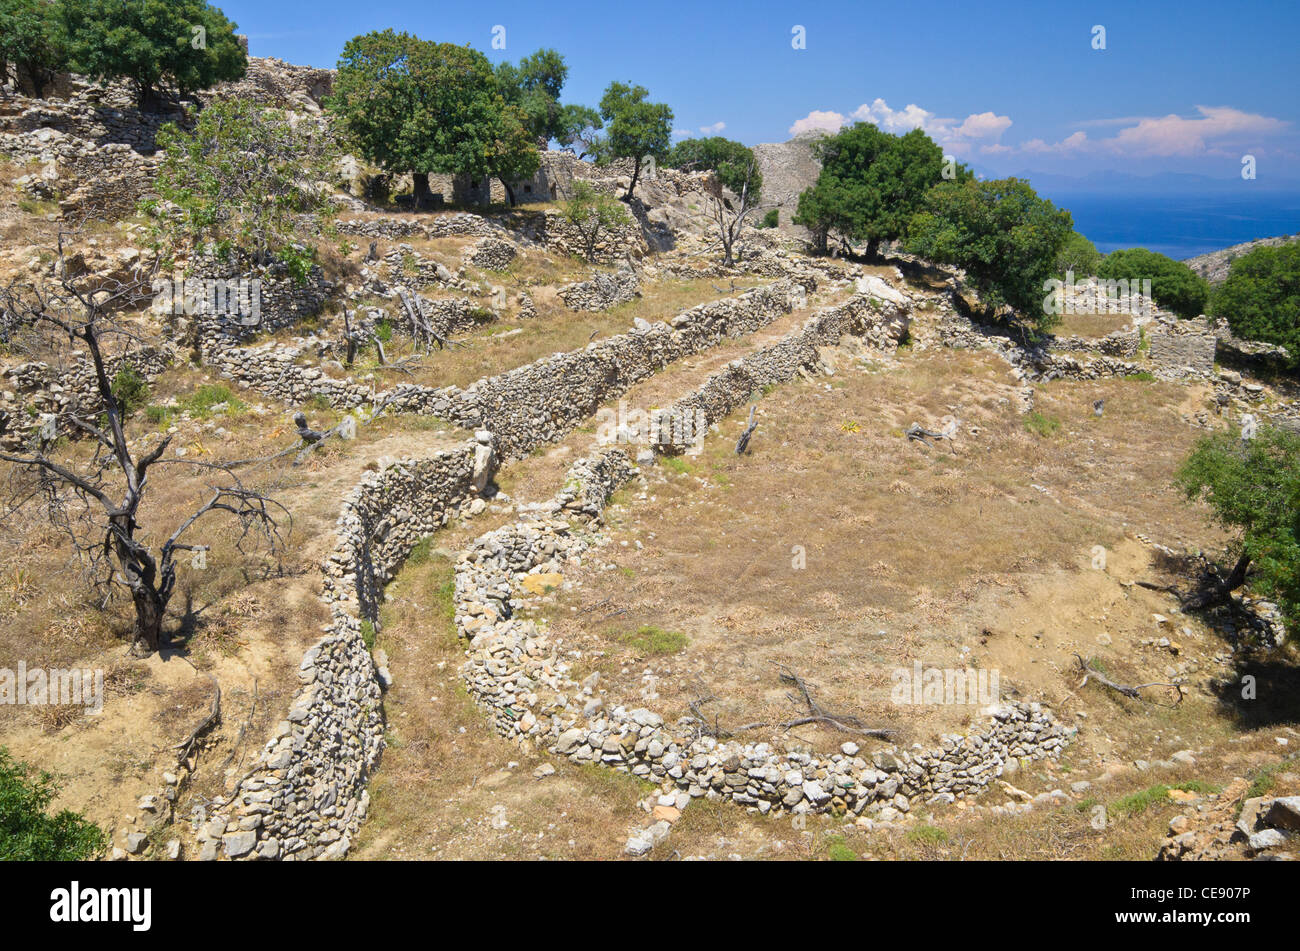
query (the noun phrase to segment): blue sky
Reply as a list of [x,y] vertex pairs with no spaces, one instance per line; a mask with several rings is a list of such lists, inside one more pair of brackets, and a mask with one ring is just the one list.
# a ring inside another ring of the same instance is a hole
[[[1300,185],[1300,2],[1029,2],[1006,0],[869,3],[693,2],[618,3],[398,2],[393,0],[217,0],[249,38],[251,54],[332,67],[344,42],[355,34],[391,26],[433,40],[472,44],[495,62],[548,46],[563,52],[571,70],[564,100],[594,105],[611,79],[637,82],[675,110],[675,128],[685,135],[719,133],[750,144],[788,139],[792,131],[867,118],[894,132],[921,125],[949,151],[988,175],[1081,176],[1103,172],[1136,175],[1196,174],[1240,184],[1243,155],[1256,157],[1255,189]],[[495,26],[505,27],[505,50],[491,49]],[[794,27],[804,27],[806,49],[792,48]],[[1094,27],[1105,28],[1105,49],[1094,49]]]

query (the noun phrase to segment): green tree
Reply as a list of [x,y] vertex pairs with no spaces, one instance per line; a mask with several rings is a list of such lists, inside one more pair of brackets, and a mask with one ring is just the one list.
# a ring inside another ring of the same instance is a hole
[[19,82],[26,78],[38,98],[43,96],[45,88],[52,80],[55,72],[66,67],[67,51],[60,4],[49,0],[0,0],[0,73],[8,77],[12,66],[14,81]]
[[584,244],[584,254],[589,261],[595,258],[595,247],[600,235],[631,223],[631,217],[622,203],[584,181],[575,180],[572,191],[572,197],[563,203],[563,216],[579,232]]
[[722,185],[737,195],[747,187],[754,204],[761,200],[762,177],[757,165],[757,161],[751,149],[739,142],[717,136],[705,138],[689,138],[676,143],[667,153],[663,162],[665,166],[690,171],[713,171]]
[[298,279],[304,279],[315,258],[315,247],[301,239],[305,220],[313,231],[332,235],[334,206],[323,183],[331,177],[337,151],[320,127],[310,122],[291,123],[283,113],[240,100],[216,100],[203,110],[192,133],[169,124],[159,131],[158,142],[163,154],[154,190],[169,206],[149,198],[142,208],[153,215],[156,246],[168,254],[184,247],[209,246],[222,260],[249,260],[262,266],[278,258]]
[[836,134],[819,140],[812,147],[823,165],[816,184],[801,196],[795,221],[811,229],[819,249],[824,250],[830,232],[837,232],[848,242],[866,241],[866,256],[874,258],[881,242],[903,238],[911,219],[921,208],[929,190],[945,180],[945,171],[953,182],[967,181],[974,176],[960,162],[946,165],[942,150],[919,128],[900,136],[889,135],[870,123],[855,123]]
[[1242,338],[1280,345],[1288,349],[1292,365],[1300,365],[1300,241],[1274,247],[1258,247],[1232,262],[1228,276],[1213,295],[1212,308],[1214,315],[1226,318],[1234,334]]
[[1157,303],[1183,318],[1193,318],[1204,313],[1209,297],[1209,284],[1183,263],[1144,248],[1118,249],[1105,257],[1097,269],[1097,276],[1104,279],[1138,281],[1151,280],[1151,295]]
[[430,195],[428,176],[432,173],[487,177],[518,178],[534,174],[539,164],[536,148],[527,130],[524,110],[506,103],[499,90],[498,80],[485,56],[472,48],[421,40],[409,34],[386,30],[352,38],[343,50],[329,107],[340,117],[343,128],[366,158],[389,171],[413,176],[415,204],[421,207]]
[[104,850],[107,840],[104,831],[79,814],[66,809],[52,815],[46,812],[58,791],[50,774],[14,760],[7,749],[0,747],[0,861],[78,861],[91,859]]
[[562,55],[553,49],[540,49],[524,59],[516,66],[507,62],[499,63],[495,70],[499,90],[505,102],[518,107],[526,118],[524,124],[530,135],[536,139],[539,148],[545,148],[551,139],[559,139],[567,129],[563,122],[564,114],[559,98],[569,71]]
[[1025,180],[1013,179],[943,183],[934,187],[928,195],[925,209],[916,215],[909,226],[908,251],[926,258],[965,269],[987,305],[996,311],[1008,305],[1039,330],[1046,330],[1058,319],[1041,305],[1044,284],[1053,276],[1057,258],[1073,227],[1070,213],[1039,197]]
[[1067,272],[1072,272],[1075,280],[1095,275],[1104,257],[1090,240],[1076,231],[1071,231],[1056,259],[1055,274],[1063,280]]
[[235,33],[236,26],[219,9],[202,0],[76,0],[62,5],[71,69],[100,79],[129,78],[135,85],[141,109],[155,105],[157,92],[165,85],[173,85],[182,98],[224,80],[238,79],[246,73],[246,55]]
[[600,113],[607,126],[607,149],[610,158],[632,158],[634,163],[632,178],[623,200],[631,201],[645,159],[651,157],[662,159],[669,150],[673,112],[667,104],[647,102],[648,89],[613,81],[607,88],[600,102]]
[[555,137],[560,144],[575,149],[580,159],[595,154],[596,146],[601,138],[599,133],[603,126],[603,122],[598,111],[589,107],[571,104],[562,107],[559,122],[560,131]]
[[1218,433],[1200,440],[1177,474],[1177,483],[1191,500],[1204,497],[1224,526],[1240,531],[1237,561],[1230,575],[1196,600],[1195,606],[1205,606],[1223,600],[1246,581],[1249,570],[1254,567],[1253,589],[1275,599],[1290,626],[1300,620],[1300,436],[1271,427],[1260,427],[1253,439],[1244,439],[1233,433]]

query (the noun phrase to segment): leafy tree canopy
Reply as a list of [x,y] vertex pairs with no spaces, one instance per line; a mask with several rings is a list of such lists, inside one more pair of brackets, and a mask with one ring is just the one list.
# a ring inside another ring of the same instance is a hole
[[1073,229],[1071,214],[1037,195],[1026,180],[1012,179],[943,183],[930,190],[924,210],[916,215],[909,226],[908,250],[923,257],[965,269],[987,305],[995,309],[1009,305],[1031,324],[1045,331],[1057,319],[1042,308],[1043,283],[1052,277],[1059,253]]
[[562,107],[558,122],[559,132],[554,137],[561,145],[571,147],[582,157],[595,156],[602,138],[599,133],[603,126],[603,121],[598,111],[589,107],[569,104]]
[[506,62],[499,64],[495,69],[499,90],[505,102],[520,108],[526,118],[525,125],[528,131],[543,146],[552,139],[559,139],[566,130],[563,120],[563,109],[559,100],[568,72],[563,56],[553,49],[541,49],[522,60],[517,66]]
[[145,202],[145,210],[154,214],[156,240],[159,248],[169,253],[182,247],[209,244],[222,259],[249,259],[261,265],[278,258],[299,278],[303,278],[315,257],[311,246],[300,242],[305,216],[319,232],[332,233],[333,204],[321,183],[330,177],[337,154],[320,127],[310,122],[291,123],[282,113],[239,100],[217,100],[202,111],[193,132],[186,132],[169,123],[157,136],[163,155],[156,182],[157,195],[175,207],[165,208],[153,200]]
[[913,215],[920,210],[928,190],[944,181],[945,167],[955,183],[974,177],[960,162],[947,166],[941,149],[919,128],[900,136],[889,135],[870,123],[855,123],[834,135],[823,138],[812,146],[823,164],[817,183],[801,197],[795,221],[812,229],[820,247],[825,248],[827,235],[835,231],[851,242],[866,241],[868,255],[874,255],[880,242],[903,238]]
[[26,78],[31,84],[36,95],[40,97],[55,72],[67,66],[67,45],[60,5],[49,0],[0,0],[0,71],[7,75],[14,66],[14,78],[20,80]]
[[693,171],[714,171],[722,185],[738,195],[748,184],[748,192],[753,202],[760,200],[762,183],[762,177],[752,150],[739,142],[718,136],[704,138],[688,138],[677,143],[668,150],[663,164],[669,167]]
[[1055,272],[1063,281],[1067,272],[1073,272],[1075,281],[1095,275],[1104,257],[1091,241],[1077,231],[1071,231],[1057,257]]
[[1209,296],[1209,284],[1186,265],[1162,254],[1142,248],[1119,249],[1106,256],[1097,269],[1097,276],[1105,279],[1137,281],[1151,280],[1151,295],[1157,303],[1183,318],[1193,318],[1205,312]]
[[346,44],[341,57],[330,106],[361,153],[386,170],[414,175],[417,201],[428,194],[429,173],[516,178],[535,173],[539,161],[522,108],[508,104],[500,93],[498,80],[485,55],[467,46],[430,42],[391,29],[355,37]]
[[1223,525],[1240,531],[1241,555],[1255,566],[1254,589],[1276,600],[1289,626],[1300,622],[1300,435],[1269,427],[1260,427],[1254,438],[1246,441],[1234,433],[1220,433],[1201,439],[1181,468],[1176,479],[1189,499],[1205,498]]
[[1226,318],[1234,334],[1242,338],[1280,345],[1287,348],[1293,365],[1300,365],[1300,241],[1274,247],[1258,247],[1232,262],[1228,276],[1213,295],[1212,308],[1214,315]]
[[221,81],[241,78],[246,71],[246,55],[235,33],[235,26],[219,9],[202,0],[78,0],[62,4],[63,25],[67,36],[70,68],[100,79],[126,78],[135,83],[140,107],[149,106],[160,86],[174,84],[182,98]]
[[652,156],[659,160],[664,158],[670,146],[673,112],[667,104],[647,102],[648,89],[613,81],[607,88],[600,102],[600,113],[606,124],[609,156],[615,158],[633,158],[634,172],[625,199],[631,199],[645,159]]

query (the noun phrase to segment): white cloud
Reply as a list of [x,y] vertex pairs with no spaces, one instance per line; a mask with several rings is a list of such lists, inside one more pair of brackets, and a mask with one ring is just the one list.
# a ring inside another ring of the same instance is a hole
[[1064,153],[1077,152],[1087,147],[1090,143],[1085,131],[1076,131],[1062,141],[1055,143],[1048,143],[1040,138],[1031,139],[1017,147],[1019,151],[1038,154],[1053,153]]
[[814,110],[805,117],[796,121],[788,130],[792,136],[809,131],[825,131],[833,133],[838,131],[845,123],[845,118],[842,114],[831,111],[820,111]]
[[870,103],[861,105],[852,114],[854,119],[870,122],[887,132],[899,134],[918,128],[923,130],[941,146],[957,155],[968,151],[975,141],[991,139],[995,143],[1012,123],[1011,117],[998,115],[991,111],[973,113],[962,119],[940,117],[916,104],[909,104],[901,110],[894,110],[880,97]]
[[1192,157],[1210,154],[1232,154],[1225,146],[1235,142],[1239,148],[1257,147],[1261,140],[1285,131],[1290,124],[1286,121],[1227,107],[1196,106],[1196,115],[1189,118],[1172,114],[1161,117],[1130,117],[1090,120],[1077,124],[1098,127],[1123,126],[1114,136],[1093,140],[1082,129],[1055,143],[1049,143],[1040,138],[1031,139],[1013,148],[1017,151],[1038,154],[1077,154],[1082,152],[1101,153],[1133,158],[1152,157]]
[[1162,117],[1141,118],[1136,125],[1120,130],[1116,136],[1102,142],[1106,147],[1119,154],[1145,156],[1188,156],[1204,153],[1209,145],[1232,137],[1244,142],[1282,132],[1289,125],[1285,121],[1228,107],[1210,107],[1197,105],[1197,117],[1186,118],[1172,114]]
[[722,132],[726,128],[726,124],[723,120],[710,125],[700,127],[700,132],[706,135],[716,135]]

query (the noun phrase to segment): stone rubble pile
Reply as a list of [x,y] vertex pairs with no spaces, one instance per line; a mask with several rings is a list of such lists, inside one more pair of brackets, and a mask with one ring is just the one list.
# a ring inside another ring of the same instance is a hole
[[464,252],[464,261],[469,266],[487,270],[506,270],[517,256],[518,249],[512,242],[491,237],[481,239]]
[[557,289],[557,294],[567,307],[576,311],[602,311],[619,304],[630,301],[640,296],[640,280],[634,271],[625,268],[611,273],[598,273],[589,280],[565,285]]

